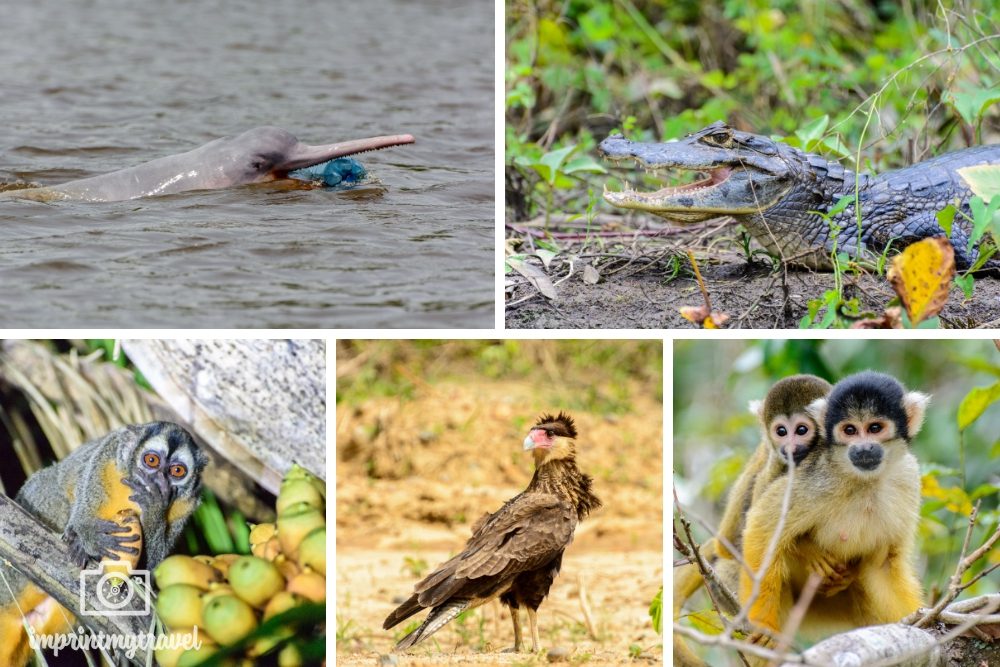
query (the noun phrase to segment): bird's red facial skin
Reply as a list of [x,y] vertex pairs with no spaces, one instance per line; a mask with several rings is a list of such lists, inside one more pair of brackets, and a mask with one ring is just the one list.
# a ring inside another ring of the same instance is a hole
[[535,445],[535,448],[551,448],[554,443],[554,438],[549,436],[544,429],[534,429],[530,431],[529,436]]

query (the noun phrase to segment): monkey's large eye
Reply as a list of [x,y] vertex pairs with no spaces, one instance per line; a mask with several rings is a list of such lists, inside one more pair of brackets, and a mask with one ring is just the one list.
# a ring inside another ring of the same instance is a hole
[[159,468],[161,461],[160,457],[157,453],[153,452],[146,452],[143,456],[143,461],[146,466],[152,469],[156,469]]
[[843,431],[846,435],[852,436],[857,434],[858,430],[856,426],[849,424],[844,426]]
[[776,434],[780,437],[784,437],[786,436],[788,432],[786,427],[782,425],[780,425],[775,429]]
[[801,424],[796,427],[795,433],[800,436],[802,436],[808,433],[809,429],[805,424]]
[[185,465],[181,464],[172,464],[169,469],[169,474],[172,478],[179,479],[185,477],[187,473],[187,469]]
[[873,434],[881,432],[883,428],[881,423],[876,422],[868,425],[868,432]]

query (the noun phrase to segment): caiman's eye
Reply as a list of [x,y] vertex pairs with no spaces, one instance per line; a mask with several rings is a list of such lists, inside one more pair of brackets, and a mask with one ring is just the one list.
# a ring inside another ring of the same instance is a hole
[[729,147],[732,143],[732,133],[728,130],[724,130],[718,131],[703,137],[703,141],[709,144],[722,147]]

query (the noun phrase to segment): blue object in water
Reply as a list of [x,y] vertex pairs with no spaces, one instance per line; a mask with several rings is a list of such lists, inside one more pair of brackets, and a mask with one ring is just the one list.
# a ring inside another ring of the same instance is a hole
[[296,179],[317,182],[329,187],[339,187],[346,188],[356,185],[365,179],[367,173],[364,167],[357,161],[349,157],[341,157],[309,167],[289,172],[288,177]]

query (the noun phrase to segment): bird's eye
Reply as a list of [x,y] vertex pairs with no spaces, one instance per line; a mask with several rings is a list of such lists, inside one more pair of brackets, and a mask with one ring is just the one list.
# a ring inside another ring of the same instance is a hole
[[174,464],[170,466],[169,471],[170,476],[175,479],[180,479],[186,476],[187,472],[186,466],[182,464]]
[[876,422],[869,425],[868,430],[869,433],[880,433],[882,430],[882,424]]
[[807,426],[803,424],[801,424],[796,427],[795,433],[800,436],[807,434],[809,430]]
[[155,469],[159,468],[161,461],[159,454],[152,452],[146,452],[143,456],[143,461],[148,468]]
[[843,430],[846,435],[852,436],[857,434],[858,430],[854,425],[849,425],[844,426]]
[[788,432],[786,427],[782,425],[777,427],[775,433],[780,437],[784,437],[786,436]]
[[551,429],[546,429],[545,434],[546,432],[547,437],[551,438],[554,434],[554,431]]

